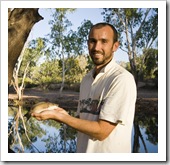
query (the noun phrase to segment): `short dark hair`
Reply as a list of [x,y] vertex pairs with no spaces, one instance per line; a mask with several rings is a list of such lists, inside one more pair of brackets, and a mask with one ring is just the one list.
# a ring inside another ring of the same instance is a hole
[[94,25],[93,24],[90,30],[89,34],[89,36],[93,28],[98,28],[106,26],[112,27],[111,28],[113,31],[114,36],[113,39],[113,43],[117,42],[118,40],[118,33],[115,27],[112,25],[108,23],[104,22],[99,22],[101,23],[98,23]]

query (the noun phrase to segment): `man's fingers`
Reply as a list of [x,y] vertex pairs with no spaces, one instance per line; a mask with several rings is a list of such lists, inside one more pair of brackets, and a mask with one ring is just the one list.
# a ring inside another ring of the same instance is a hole
[[37,120],[41,121],[42,120],[38,113],[32,113],[31,116],[36,118]]

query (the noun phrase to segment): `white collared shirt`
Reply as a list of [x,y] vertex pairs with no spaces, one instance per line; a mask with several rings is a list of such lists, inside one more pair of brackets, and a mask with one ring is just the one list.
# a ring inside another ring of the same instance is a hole
[[117,153],[122,152],[131,152],[131,138],[133,122],[135,109],[136,95],[136,85],[132,74],[130,73],[122,67],[117,64],[113,58],[104,68],[102,68],[98,75],[97,75],[94,80],[93,76],[94,70],[91,70],[83,79],[80,88],[80,96],[79,100],[78,113],[81,119],[93,121],[97,121],[98,119],[102,119],[114,123],[118,123],[118,124],[108,137],[102,141],[95,140],[90,137],[89,136],[79,132],[77,140],[77,152],[83,153],[86,152],[96,153],[101,152],[101,153],[106,152],[104,153],[115,152]]

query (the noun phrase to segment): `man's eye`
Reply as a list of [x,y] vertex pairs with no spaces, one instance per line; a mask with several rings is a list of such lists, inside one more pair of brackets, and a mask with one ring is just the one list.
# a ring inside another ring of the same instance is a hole
[[89,43],[96,43],[96,41],[94,40],[89,40]]
[[107,40],[104,40],[103,38],[102,43],[107,43]]

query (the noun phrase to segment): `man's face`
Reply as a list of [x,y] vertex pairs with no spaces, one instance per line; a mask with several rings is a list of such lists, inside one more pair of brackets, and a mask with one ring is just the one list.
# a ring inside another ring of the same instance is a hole
[[112,30],[111,27],[107,26],[103,26],[105,27],[96,28],[94,27],[91,31],[89,35],[88,45],[89,53],[95,65],[101,67],[99,66],[103,66],[109,62],[112,58],[113,51],[116,51],[117,49],[117,48],[113,42],[113,35],[114,35]]

